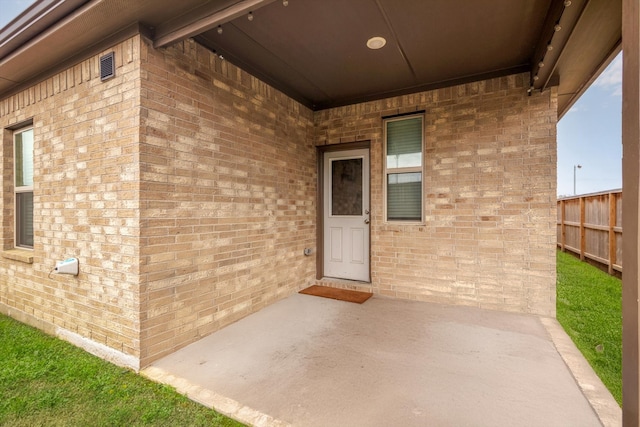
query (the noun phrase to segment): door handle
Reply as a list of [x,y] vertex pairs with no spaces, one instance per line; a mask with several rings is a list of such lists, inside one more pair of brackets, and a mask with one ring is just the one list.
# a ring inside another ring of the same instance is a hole
[[365,224],[369,224],[370,222],[369,218],[366,218],[364,221]]

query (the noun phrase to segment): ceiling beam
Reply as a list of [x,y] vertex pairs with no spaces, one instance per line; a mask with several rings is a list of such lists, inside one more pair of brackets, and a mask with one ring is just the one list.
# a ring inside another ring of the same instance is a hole
[[217,8],[202,18],[190,18],[193,16],[202,16],[202,9],[197,9],[196,13],[190,13],[172,22],[167,25],[156,29],[154,41],[154,47],[157,48],[167,46],[178,41],[195,36],[232,20],[240,16],[247,14],[271,3],[276,0],[239,0],[235,1],[227,2],[221,6],[220,2],[216,3]]
[[536,47],[534,55],[531,59],[531,88],[543,90],[552,85],[557,84],[557,76],[554,76],[559,59],[571,36],[589,0],[554,0],[550,8],[541,33],[541,37]]

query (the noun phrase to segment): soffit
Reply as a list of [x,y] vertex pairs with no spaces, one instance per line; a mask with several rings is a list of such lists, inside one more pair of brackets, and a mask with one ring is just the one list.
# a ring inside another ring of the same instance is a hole
[[[528,70],[551,0],[535,0],[516,2],[509,0],[476,0],[464,3],[447,0],[408,0],[401,2],[394,0],[325,0],[321,2],[310,0],[291,0],[286,8],[278,0],[254,13],[252,22],[243,16],[221,25],[222,35],[214,28],[196,37],[199,42],[241,66],[316,108],[347,104],[400,92],[408,92],[463,80],[480,79],[487,75],[504,74]],[[369,50],[365,43],[372,36],[383,36],[388,42],[381,50]]]
[[[14,91],[73,59],[83,52],[135,23],[143,25],[158,48],[187,37],[193,37],[201,44],[313,109],[320,109],[526,71],[530,72],[535,91],[559,84],[559,113],[563,114],[620,45],[621,0],[573,0],[568,7],[565,0],[477,0],[469,1],[433,0],[289,0],[286,8],[280,0],[110,0],[39,0],[35,6],[65,5],[55,13],[40,13],[38,20],[23,15],[20,30],[11,32],[12,24],[0,32],[0,95]],[[388,42],[381,50],[370,50],[364,45],[371,36],[383,36]],[[546,49],[548,42],[559,46],[549,54]],[[554,33],[553,26],[562,23],[562,32]],[[536,66],[542,59],[546,68]],[[246,19],[251,10],[254,20]]]

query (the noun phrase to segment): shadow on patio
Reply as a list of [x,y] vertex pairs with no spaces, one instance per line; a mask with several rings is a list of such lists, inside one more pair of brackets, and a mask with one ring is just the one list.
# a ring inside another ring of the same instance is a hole
[[487,426],[508,425],[581,426],[620,425],[621,410],[555,320],[533,316],[374,297],[362,305],[297,294],[266,308],[153,364],[142,373],[155,380],[170,384],[190,397],[244,422],[255,425],[348,426],[402,425],[407,426]]

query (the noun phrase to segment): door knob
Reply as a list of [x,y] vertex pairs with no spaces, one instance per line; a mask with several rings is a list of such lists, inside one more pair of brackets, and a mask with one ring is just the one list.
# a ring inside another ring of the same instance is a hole
[[370,221],[367,217],[364,221],[365,224],[369,224],[370,222]]

